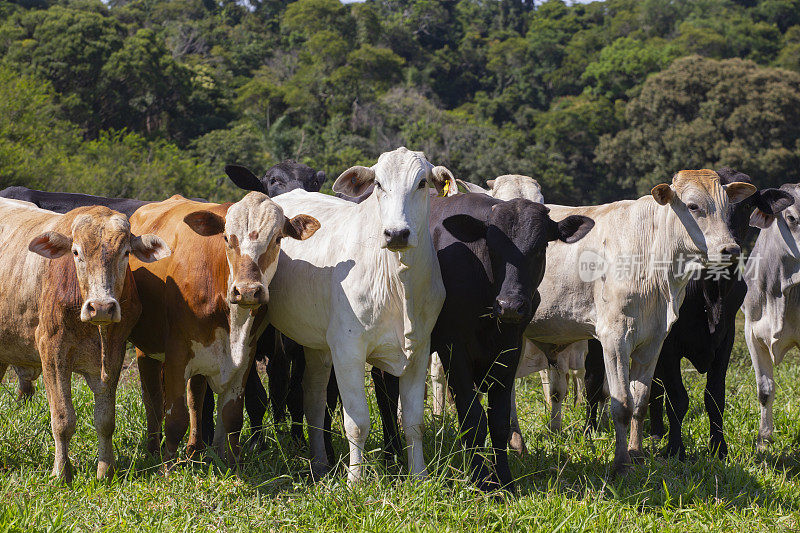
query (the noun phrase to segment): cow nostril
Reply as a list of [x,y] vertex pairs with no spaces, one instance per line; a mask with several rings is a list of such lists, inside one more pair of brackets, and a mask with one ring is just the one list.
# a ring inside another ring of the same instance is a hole
[[383,232],[386,238],[390,238],[392,237],[392,233],[388,230],[384,230]]
[[90,315],[92,316],[96,316],[97,312],[93,304],[89,303],[87,306],[87,310],[88,310]]
[[263,289],[261,286],[257,286],[255,290],[253,295],[254,299],[260,299],[263,295]]
[[232,293],[233,293],[234,300],[238,300],[241,299],[241,294],[237,286],[234,286],[233,289]]
[[399,232],[399,236],[403,239],[408,239],[410,235],[410,229],[404,229]]

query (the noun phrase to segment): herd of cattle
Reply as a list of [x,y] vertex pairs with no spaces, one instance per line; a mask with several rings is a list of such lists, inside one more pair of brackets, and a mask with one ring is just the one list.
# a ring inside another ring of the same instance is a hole
[[[643,421],[649,405],[654,435],[664,436],[662,411],[666,402],[670,428],[667,452],[684,457],[681,424],[689,403],[679,370],[682,356],[708,377],[705,396],[713,452],[724,458],[727,452],[722,423],[726,377],[739,307],[744,311],[746,340],[755,370],[761,413],[758,445],[766,446],[772,435],[773,367],[800,338],[800,184],[758,191],[747,175],[731,170],[683,170],[642,198],[586,207],[547,205],[535,179],[511,174],[487,181],[488,190],[456,179],[447,168],[430,164],[422,153],[401,148],[381,155],[373,167],[355,166],[343,172],[333,184],[334,196],[319,193],[326,174],[290,160],[274,166],[260,179],[244,166],[228,165],[225,172],[238,187],[250,191],[237,203],[219,204],[176,196],[159,203],[9,187],[0,193],[0,378],[11,365],[19,378],[21,396],[33,394],[32,381],[42,372],[56,448],[52,474],[70,480],[73,474],[67,448],[77,423],[71,397],[71,373],[83,374],[95,397],[94,423],[98,436],[98,478],[113,475],[116,390],[128,340],[135,346],[146,416],[148,450],[172,462],[187,430],[189,455],[212,443],[232,465],[238,460],[245,407],[256,439],[263,439],[263,417],[269,400],[278,423],[290,412],[293,437],[304,442],[303,417],[307,423],[312,475],[316,480],[332,468],[331,413],[341,400],[349,451],[348,481],[363,477],[364,448],[370,427],[364,372],[371,365],[387,456],[399,456],[405,448],[412,475],[426,476],[422,442],[427,373],[431,369],[435,413],[442,413],[449,387],[467,448],[482,447],[490,433],[495,464],[480,454],[472,454],[472,478],[482,489],[513,488],[506,449],[525,450],[516,412],[514,380],[539,370],[544,374],[553,430],[559,430],[569,375],[585,386],[590,424],[596,424],[597,406],[607,398],[616,434],[614,472],[624,471],[642,453]],[[750,225],[761,230],[746,264],[742,251]],[[258,377],[254,360],[267,358],[269,396]],[[480,395],[487,394],[488,417]]]

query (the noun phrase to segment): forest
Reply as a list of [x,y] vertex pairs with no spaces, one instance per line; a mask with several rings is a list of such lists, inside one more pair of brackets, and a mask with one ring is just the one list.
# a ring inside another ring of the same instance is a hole
[[433,163],[447,166],[460,178],[477,183],[510,172],[537,178],[551,203],[589,204],[639,196],[683,168],[736,167],[764,187],[797,180],[800,167],[800,0],[610,0],[571,5],[560,0],[372,0],[344,5],[337,0],[60,0],[0,0],[0,189],[10,185],[156,200],[176,194],[228,201],[241,195],[222,173],[225,163],[244,164],[259,174],[280,160],[292,158],[328,173],[327,189],[339,173],[353,164],[373,164],[379,153],[404,145],[424,152]]

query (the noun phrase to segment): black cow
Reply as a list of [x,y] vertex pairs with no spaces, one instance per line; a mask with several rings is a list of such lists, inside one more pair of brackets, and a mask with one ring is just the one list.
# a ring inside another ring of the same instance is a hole
[[132,215],[135,210],[144,205],[152,202],[123,198],[112,198],[76,193],[49,192],[30,189],[20,186],[12,186],[0,191],[0,198],[6,198],[30,202],[41,208],[63,214],[77,207],[101,205],[120,212],[128,216]]
[[[710,424],[710,451],[721,458],[725,458],[728,450],[723,433],[723,415],[725,404],[725,381],[735,335],[735,318],[747,292],[747,285],[736,272],[737,264],[733,264],[720,276],[711,275],[708,271],[703,271],[697,280],[689,281],[679,315],[662,347],[654,376],[649,403],[652,434],[660,438],[664,436],[663,411],[665,398],[670,429],[665,454],[685,459],[685,449],[682,437],[682,421],[688,409],[689,397],[683,384],[680,368],[681,358],[686,357],[702,375],[707,373],[704,401]],[[749,218],[755,207],[767,213],[776,214],[793,204],[792,195],[778,189],[766,189],[757,192],[745,200],[732,206],[733,212],[729,225],[738,245],[743,246],[747,240]],[[603,376],[593,375],[604,370],[604,366],[595,362],[598,357],[602,360],[602,350],[590,343],[586,371],[589,424],[596,428],[597,401],[601,399]],[[738,182],[751,183],[751,177],[726,167],[717,171],[723,184]]]
[[263,192],[271,198],[295,189],[302,189],[312,192],[318,192],[326,178],[325,172],[317,171],[306,165],[292,160],[286,160],[271,167],[262,178],[258,177],[246,167],[238,165],[225,165],[225,171],[233,183],[242,189]]
[[[573,215],[557,223],[549,219],[547,207],[521,198],[505,202],[480,194],[469,193],[431,200],[430,229],[446,289],[446,300],[431,336],[431,350],[438,352],[448,377],[448,384],[455,402],[463,434],[462,441],[469,449],[484,446],[487,433],[487,416],[480,402],[479,393],[488,393],[489,412],[488,427],[494,451],[496,474],[491,474],[484,458],[479,453],[472,456],[471,463],[473,479],[484,491],[498,487],[513,489],[506,448],[510,425],[511,390],[519,360],[522,334],[541,300],[536,290],[544,275],[546,243],[559,239],[571,243],[583,237],[595,224],[590,218]],[[376,381],[376,390],[384,427],[385,449],[399,448],[397,421],[397,402],[391,387],[384,387],[397,379],[385,373],[381,382]]]

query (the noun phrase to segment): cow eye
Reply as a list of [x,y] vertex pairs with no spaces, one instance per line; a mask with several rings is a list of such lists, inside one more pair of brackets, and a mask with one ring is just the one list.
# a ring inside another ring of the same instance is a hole
[[787,215],[786,218],[789,223],[794,224],[798,221],[797,220],[795,216],[791,215]]
[[77,250],[73,250],[73,254],[76,258],[79,254]]
[[699,206],[695,203],[689,203],[688,205],[687,203],[687,208],[691,211],[695,211],[699,210]]
[[418,189],[424,189],[426,184],[426,182],[425,180],[421,180],[418,186]]
[[227,235],[223,235],[223,238],[226,243],[228,243],[228,237]]
[[383,188],[381,184],[377,181],[374,182],[376,188],[380,190],[383,190]]

